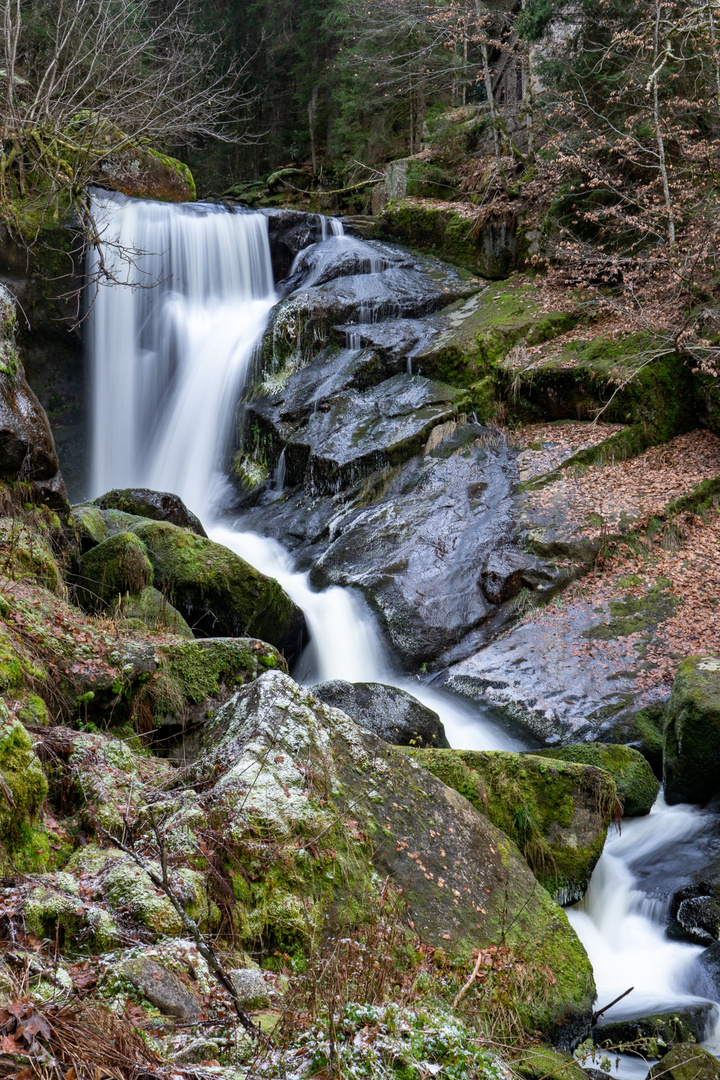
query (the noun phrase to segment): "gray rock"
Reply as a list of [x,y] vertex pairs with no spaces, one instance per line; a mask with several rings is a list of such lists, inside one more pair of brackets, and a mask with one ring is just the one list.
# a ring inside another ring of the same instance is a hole
[[519,1003],[529,1024],[572,1046],[587,1031],[595,992],[589,960],[561,909],[538,883],[513,843],[459,794],[409,760],[405,754],[362,729],[341,711],[327,706],[308,690],[276,671],[267,673],[236,693],[206,727],[205,754],[187,771],[188,782],[202,785],[203,801],[238,839],[249,830],[256,843],[261,837],[281,837],[290,860],[301,847],[302,861],[289,863],[274,897],[275,913],[267,931],[257,917],[258,945],[266,933],[270,943],[288,934],[307,933],[307,878],[319,856],[327,884],[312,906],[313,925],[331,930],[334,905],[339,895],[347,897],[348,881],[344,875],[327,874],[326,857],[305,840],[335,830],[332,848],[345,851],[345,865],[353,868],[349,887],[357,890],[358,902],[375,906],[378,883],[388,880],[398,889],[415,933],[422,941],[457,957],[470,957],[473,949],[504,941],[517,950],[531,949],[535,962],[549,965],[556,978],[542,999]]
[[696,656],[685,659],[678,668],[666,712],[664,735],[663,769],[665,796],[669,803],[686,802],[706,802],[720,792],[720,658]]
[[160,492],[147,489],[115,489],[93,500],[91,504],[105,510],[114,509],[133,515],[160,521],[167,521],[180,527],[187,528],[203,537],[207,535],[201,521],[185,505],[179,496],[166,492]]
[[371,731],[386,742],[396,745],[427,747],[450,747],[444,729],[437,713],[422,704],[409,693],[396,687],[375,683],[351,683],[340,680],[335,680],[316,685],[312,688],[315,695],[328,704],[340,709],[364,728]]
[[219,1044],[212,1039],[200,1038],[192,1041],[174,1055],[174,1062],[182,1064],[200,1064],[204,1062],[217,1059],[219,1055]]
[[680,1043],[698,1042],[703,1039],[712,1013],[712,1005],[708,1003],[683,1010],[656,1014],[634,1019],[607,1023],[593,1028],[593,1039],[598,1045],[616,1046],[620,1043],[632,1043],[642,1040],[657,1040],[663,1047],[671,1047]]
[[233,969],[228,972],[240,1004],[244,1008],[250,1010],[267,1008],[271,1004],[267,985],[261,971],[251,968]]
[[180,980],[178,976],[153,959],[141,956],[123,961],[117,968],[117,973],[142,992],[149,1002],[165,1014],[186,1021],[193,1021],[198,1019],[200,1011],[200,1002],[194,993]]
[[720,903],[711,896],[698,896],[685,899],[679,904],[676,917],[677,923],[685,931],[686,939],[698,944],[709,945],[718,938],[718,934],[720,930]]

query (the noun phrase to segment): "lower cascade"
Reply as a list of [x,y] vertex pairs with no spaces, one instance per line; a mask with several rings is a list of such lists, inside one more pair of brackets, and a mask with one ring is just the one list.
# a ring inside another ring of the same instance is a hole
[[[311,641],[296,664],[295,677],[309,684],[337,680],[382,683],[404,689],[439,714],[451,747],[467,750],[522,750],[528,746],[527,735],[517,736],[488,708],[398,671],[380,631],[375,614],[357,590],[333,584],[319,591],[291,553],[270,535],[276,497],[283,497],[297,468],[297,446],[290,441],[277,452],[264,509],[236,512],[226,475],[229,456],[237,440],[238,398],[252,379],[272,379],[272,371],[262,372],[261,344],[280,294],[276,291],[267,214],[231,211],[212,205],[164,205],[96,193],[93,207],[103,235],[101,250],[90,257],[89,273],[97,279],[88,335],[92,391],[92,497],[114,488],[140,487],[176,493],[203,522],[210,538],[240,555],[261,572],[276,579],[305,615]],[[603,1025],[661,1013],[696,1011],[703,1045],[720,1054],[720,1014],[714,980],[699,960],[703,947],[665,936],[672,894],[687,883],[693,851],[719,848],[716,814],[684,805],[668,807],[660,797],[649,816],[629,821],[609,837],[584,899],[566,911],[594,966],[598,1010],[634,989],[599,1019]],[[419,350],[425,330],[412,311],[397,268],[397,292],[387,291],[384,275],[397,255],[344,235],[339,223],[320,218],[312,258],[309,244],[298,251],[288,279],[296,289],[321,284],[331,263],[346,266],[337,282],[364,275],[355,310],[339,296],[345,338],[337,379],[366,360],[367,334],[412,319]],[[311,466],[313,496],[330,498],[357,465],[322,467],[319,461]],[[620,1075],[645,1075],[647,1067],[640,1059],[622,1055],[611,1062]],[[331,413],[319,409],[309,420],[320,425]],[[318,383],[314,409],[324,401],[325,383]],[[412,350],[402,368],[413,378]],[[253,523],[263,520],[265,536],[253,530]]]

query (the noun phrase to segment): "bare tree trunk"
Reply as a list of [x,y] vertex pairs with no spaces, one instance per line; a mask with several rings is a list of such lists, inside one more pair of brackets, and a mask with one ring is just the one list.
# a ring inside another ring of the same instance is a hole
[[526,86],[525,101],[525,118],[527,134],[527,158],[531,163],[535,158],[535,126],[534,91],[529,46],[523,50],[522,59]]
[[720,109],[720,53],[718,49],[717,31],[711,2],[708,2],[706,6],[710,36],[711,49],[715,71],[716,95],[716,103]]
[[491,73],[490,69],[487,43],[484,39],[481,44],[481,48],[483,63],[484,78],[489,106],[491,125],[493,140],[494,154],[499,167],[501,167],[501,159],[499,137],[497,112],[495,104]]
[[317,85],[313,85],[311,95],[308,104],[308,115],[311,157],[312,169],[313,175],[317,175],[318,165],[315,130],[315,123],[318,95]]
[[653,115],[660,171],[667,216],[668,239],[671,246],[674,246],[676,237],[675,226],[675,217],[669,185],[664,139],[662,134],[659,98],[659,78],[664,62],[660,58],[660,25],[662,0],[655,0],[654,52],[653,65],[653,73],[651,77],[653,96]]

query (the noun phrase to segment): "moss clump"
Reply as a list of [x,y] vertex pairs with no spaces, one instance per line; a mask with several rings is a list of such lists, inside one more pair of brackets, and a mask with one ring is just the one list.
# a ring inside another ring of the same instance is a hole
[[546,1046],[533,1047],[523,1050],[520,1057],[512,1061],[513,1072],[517,1073],[526,1080],[547,1080],[551,1077],[555,1080],[587,1080],[587,1074],[576,1060],[568,1053]]
[[34,529],[15,518],[1,518],[0,523],[0,546],[2,553],[0,560],[0,568],[4,574],[15,580],[33,581],[53,592],[58,592],[61,586],[61,577],[55,557],[48,541],[39,530]]
[[593,869],[603,850],[607,829],[616,807],[615,784],[609,775],[598,768],[566,762],[551,765],[541,757],[507,752],[476,752],[449,750],[411,750],[410,754],[420,764],[462,795],[517,843],[538,879],[559,902],[566,903],[580,899],[586,890]]
[[40,762],[34,752],[31,738],[20,722],[11,717],[4,703],[0,701],[0,769],[4,790],[0,795],[0,841],[10,864],[18,863],[25,871],[40,866],[47,862],[48,849],[42,833],[34,828],[48,790],[48,784]]
[[140,594],[126,596],[121,602],[120,611],[125,619],[139,620],[144,626],[152,630],[171,633],[181,637],[192,639],[194,634],[183,617],[167,600],[158,590],[151,586],[147,586]]
[[27,926],[38,938],[57,941],[59,937],[61,947],[70,947],[91,952],[104,952],[114,947],[120,938],[120,930],[113,916],[103,908],[80,897],[78,880],[70,874],[65,872],[48,876],[46,880],[31,892],[24,907],[24,915]]
[[709,1051],[695,1044],[681,1043],[670,1050],[649,1072],[649,1080],[708,1080],[720,1080],[720,1063]]
[[599,623],[582,632],[582,636],[591,640],[606,640],[638,634],[654,633],[659,623],[672,617],[678,607],[679,599],[669,589],[670,582],[662,579],[649,588],[643,596],[629,596],[609,601],[608,606],[613,617],[610,621]]
[[196,641],[160,648],[161,654],[167,657],[168,672],[178,680],[183,696],[192,703],[199,704],[210,698],[216,697],[222,688],[237,688],[257,677],[262,671],[276,669],[287,673],[287,663],[276,649],[257,639],[220,639]]
[[665,796],[668,802],[707,802],[720,791],[720,659],[710,656],[688,658],[679,665],[666,711],[664,734],[664,778]]
[[533,751],[533,755],[594,766],[610,774],[615,782],[618,796],[622,800],[624,817],[642,816],[649,813],[658,795],[660,786],[644,756],[637,750],[624,745],[593,743],[589,744],[578,744]]
[[153,583],[153,568],[142,543],[132,532],[122,532],[112,536],[81,556],[77,586],[78,599],[84,608],[93,612],[114,603],[126,594],[138,594]]

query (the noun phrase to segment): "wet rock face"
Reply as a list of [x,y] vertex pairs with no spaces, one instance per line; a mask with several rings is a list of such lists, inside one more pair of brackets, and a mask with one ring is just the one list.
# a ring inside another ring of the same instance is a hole
[[654,1057],[653,1048],[647,1044],[654,1043],[661,1052],[679,1044],[698,1042],[703,1039],[711,1017],[712,1007],[709,1003],[685,1010],[668,1013],[661,1013],[626,1021],[610,1022],[593,1028],[593,1038],[599,1046],[615,1047],[621,1043],[639,1043],[638,1050]]
[[692,657],[683,661],[678,669],[666,713],[664,736],[664,774],[665,796],[668,802],[706,802],[720,791],[720,659],[713,657]]
[[313,692],[320,700],[341,710],[353,719],[361,727],[371,731],[385,741],[394,745],[449,747],[442,723],[437,713],[423,705],[408,693],[395,687],[376,683],[351,683],[340,680],[335,680],[313,686]]

